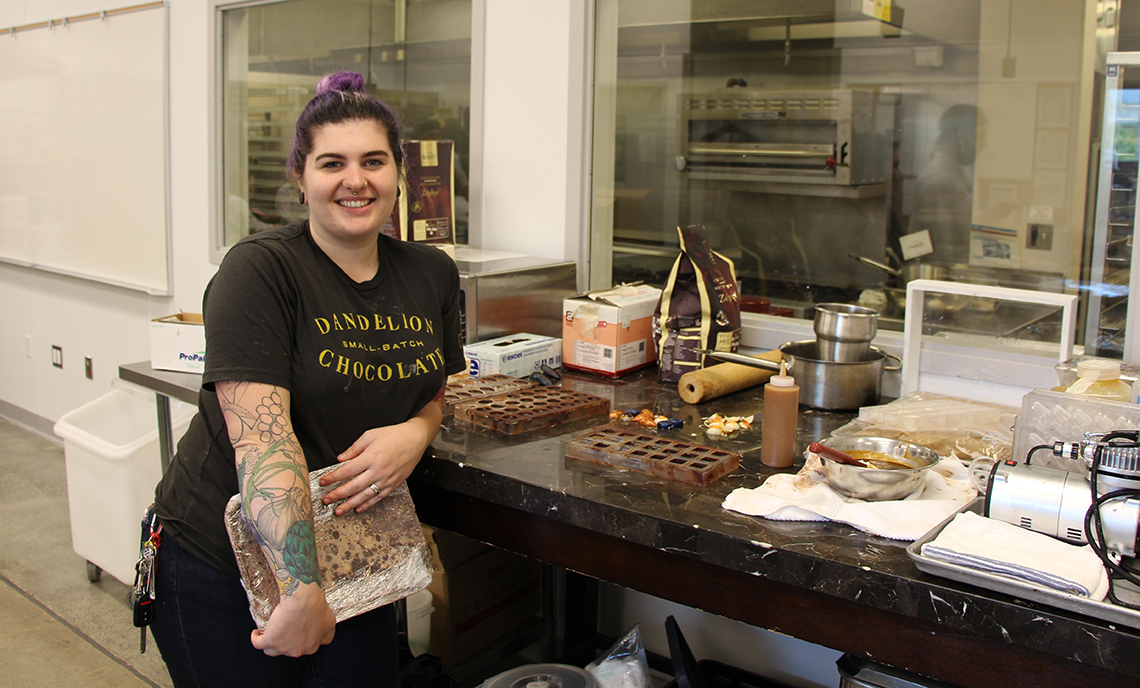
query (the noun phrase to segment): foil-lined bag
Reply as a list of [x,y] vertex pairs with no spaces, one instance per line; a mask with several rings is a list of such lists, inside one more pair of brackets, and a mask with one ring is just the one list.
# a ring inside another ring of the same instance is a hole
[[[335,504],[323,505],[322,497],[340,484],[323,487],[318,483],[321,476],[338,466],[331,466],[310,474],[317,557],[326,599],[339,622],[406,597],[427,587],[432,579],[431,556],[407,486],[404,482],[385,498],[364,513],[351,512],[339,517],[334,515]],[[242,512],[240,494],[231,498],[225,512],[225,522],[255,622],[262,630],[279,601],[279,590],[273,571]]]
[[734,266],[730,259],[711,250],[706,230],[703,225],[678,227],[681,252],[673,266],[654,314],[653,329],[658,351],[660,380],[675,383],[686,373],[706,366],[705,356],[695,351],[701,349],[735,352],[739,345],[741,335],[740,302]]

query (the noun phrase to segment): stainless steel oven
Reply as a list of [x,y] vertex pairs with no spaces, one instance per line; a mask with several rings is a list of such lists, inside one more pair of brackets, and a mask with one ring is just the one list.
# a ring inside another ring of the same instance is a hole
[[894,98],[866,90],[848,89],[801,91],[736,88],[701,94],[682,94],[677,169],[695,180],[774,182],[847,186],[883,184],[890,169],[891,128],[894,118]]

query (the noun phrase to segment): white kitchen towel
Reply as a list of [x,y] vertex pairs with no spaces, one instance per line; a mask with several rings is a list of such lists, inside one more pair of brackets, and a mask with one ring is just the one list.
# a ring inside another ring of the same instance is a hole
[[904,500],[872,502],[841,496],[830,487],[823,472],[821,459],[813,453],[806,451],[807,462],[798,474],[775,474],[756,488],[738,488],[728,495],[722,505],[725,509],[775,520],[835,521],[848,524],[865,532],[892,539],[912,541],[922,536],[974,499],[977,494],[961,461],[953,457],[942,460],[927,472],[925,483],[919,491]]
[[967,511],[959,514],[931,541],[922,545],[921,552],[925,557],[988,573],[1004,576],[1035,586],[1086,597],[1099,601],[1104,599],[1108,590],[1109,580],[1102,562],[1089,547],[1070,544],[1046,535]]

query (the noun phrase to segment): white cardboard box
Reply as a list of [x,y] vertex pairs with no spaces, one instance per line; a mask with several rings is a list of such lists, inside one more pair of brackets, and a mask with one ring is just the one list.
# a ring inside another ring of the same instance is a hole
[[501,374],[513,377],[525,377],[540,369],[543,363],[555,369],[561,366],[562,340],[553,337],[524,333],[519,333],[464,346],[464,355],[467,361],[470,377],[477,377],[494,374]]
[[653,315],[661,295],[661,289],[645,285],[626,285],[592,292],[563,300],[563,360],[565,368],[585,371],[609,377],[618,377],[655,363],[657,349],[652,333]]
[[150,337],[151,345],[151,366],[156,369],[181,372],[202,373],[204,369],[205,353],[205,342],[204,327],[201,314],[184,312],[152,320]]

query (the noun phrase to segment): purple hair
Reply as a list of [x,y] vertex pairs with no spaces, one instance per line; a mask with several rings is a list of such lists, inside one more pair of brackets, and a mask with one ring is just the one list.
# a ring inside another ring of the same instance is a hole
[[381,125],[387,133],[389,145],[398,168],[402,173],[404,158],[403,153],[400,121],[397,112],[382,101],[367,94],[363,75],[355,72],[344,71],[324,76],[318,83],[315,96],[306,106],[297,120],[291,153],[287,161],[287,173],[296,180],[303,173],[305,160],[312,149],[314,131],[321,126],[353,120],[373,121]]

